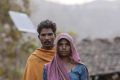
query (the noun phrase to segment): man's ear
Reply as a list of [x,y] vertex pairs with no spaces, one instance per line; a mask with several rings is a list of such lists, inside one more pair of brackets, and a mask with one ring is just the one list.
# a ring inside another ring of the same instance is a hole
[[38,35],[38,38],[40,38],[40,35]]
[[54,34],[55,36],[56,39],[56,34]]

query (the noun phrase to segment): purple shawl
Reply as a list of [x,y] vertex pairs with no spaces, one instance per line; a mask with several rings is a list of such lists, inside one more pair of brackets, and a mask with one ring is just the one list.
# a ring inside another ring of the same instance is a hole
[[[57,53],[57,50],[56,53],[53,59],[50,63],[46,64],[45,66],[47,73],[47,80],[70,80],[69,76],[66,69],[65,68],[61,59],[61,57],[60,59]],[[72,51],[72,56],[70,58],[76,63],[80,63],[80,61],[79,54],[78,54],[76,49],[74,45],[72,37],[68,34],[66,33],[62,33],[58,35],[55,41],[55,45],[56,43],[55,48],[57,48],[57,44],[59,40],[63,38],[67,39],[70,43]]]

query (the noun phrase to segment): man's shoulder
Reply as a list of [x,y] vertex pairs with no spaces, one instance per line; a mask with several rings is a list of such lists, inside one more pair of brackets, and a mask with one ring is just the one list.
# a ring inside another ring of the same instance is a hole
[[33,55],[36,54],[37,49],[33,51],[29,56],[27,61],[33,61],[37,58]]

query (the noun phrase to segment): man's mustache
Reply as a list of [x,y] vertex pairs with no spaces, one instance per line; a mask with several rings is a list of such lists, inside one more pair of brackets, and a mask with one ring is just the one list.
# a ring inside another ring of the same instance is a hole
[[48,44],[52,42],[48,40],[44,42],[44,44]]
[[59,51],[61,52],[65,52],[65,53],[69,51]]

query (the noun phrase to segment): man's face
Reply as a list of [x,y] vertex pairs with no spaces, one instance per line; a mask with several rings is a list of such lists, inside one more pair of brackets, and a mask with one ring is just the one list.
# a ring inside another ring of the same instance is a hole
[[70,42],[69,41],[65,39],[61,39],[58,43],[58,45],[57,50],[59,51],[57,51],[59,56],[62,58],[63,57],[69,57],[71,54],[71,49]]
[[39,37],[39,38],[41,42],[43,50],[44,49],[48,49],[48,50],[53,48],[54,44],[55,35],[51,28],[43,28],[41,31],[41,32],[38,37]]

